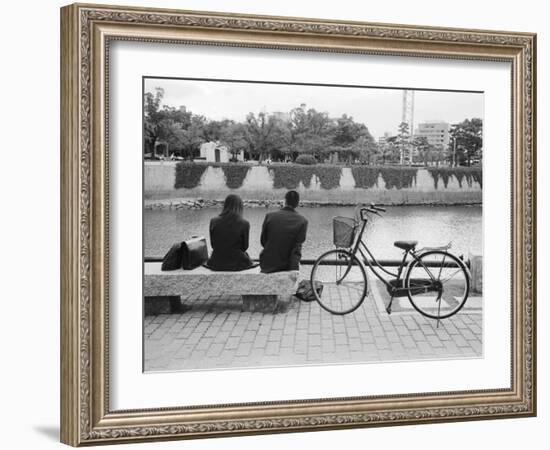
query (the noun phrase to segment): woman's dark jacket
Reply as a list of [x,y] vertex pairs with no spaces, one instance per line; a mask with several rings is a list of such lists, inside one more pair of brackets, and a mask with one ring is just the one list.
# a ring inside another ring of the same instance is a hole
[[250,226],[249,222],[236,214],[231,213],[214,217],[210,222],[210,241],[213,251],[209,260],[207,266],[214,270],[225,271],[237,271],[246,269],[252,266],[252,262],[246,251],[249,245],[249,234]]

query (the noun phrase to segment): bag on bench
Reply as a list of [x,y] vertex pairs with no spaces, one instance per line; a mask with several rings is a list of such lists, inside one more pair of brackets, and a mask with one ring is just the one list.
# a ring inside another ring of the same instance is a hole
[[177,269],[191,270],[205,263],[208,259],[208,251],[205,237],[194,236],[190,239],[173,245],[163,258],[161,269],[162,271],[179,270]]

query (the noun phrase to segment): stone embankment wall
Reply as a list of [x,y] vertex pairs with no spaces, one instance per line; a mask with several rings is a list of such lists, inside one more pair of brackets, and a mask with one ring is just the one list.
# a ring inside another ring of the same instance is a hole
[[[337,173],[340,179],[329,183],[322,173],[316,174],[315,169],[309,169],[313,175],[308,175],[306,183],[299,181],[295,188],[300,193],[303,201],[313,204],[356,204],[362,202],[371,202],[390,205],[409,204],[474,204],[482,202],[482,184],[480,173],[475,177],[456,175],[451,172],[443,177],[429,168],[408,169],[407,181],[390,187],[381,172],[369,183],[369,187],[359,187],[352,169],[348,167],[338,167],[331,173]],[[146,163],[144,167],[144,195],[146,205],[174,203],[176,199],[201,199],[206,202],[223,200],[228,193],[235,193],[245,200],[262,203],[279,201],[289,188],[277,186],[276,175],[272,167],[263,165],[246,167],[240,180],[229,180],[223,166],[212,166],[202,167],[191,187],[175,187],[182,184],[176,169],[177,163]],[[284,171],[284,166],[278,166],[277,170]],[[238,185],[235,189],[228,187],[228,183],[233,186]]]

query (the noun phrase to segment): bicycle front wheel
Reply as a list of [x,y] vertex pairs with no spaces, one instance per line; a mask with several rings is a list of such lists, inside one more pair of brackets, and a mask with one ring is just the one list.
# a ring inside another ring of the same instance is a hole
[[463,261],[450,253],[443,251],[435,250],[424,253],[410,263],[405,279],[405,285],[409,299],[413,307],[424,316],[435,319],[444,319],[456,314],[464,305],[469,295],[470,279],[468,271]]
[[323,286],[322,290],[318,290],[314,289],[316,299],[322,308],[334,314],[341,315],[347,314],[356,310],[363,302],[367,294],[367,279],[365,270],[363,265],[359,262],[358,258],[347,250],[336,249],[327,252],[322,255],[316,260],[311,273],[311,282],[313,287],[319,283]]

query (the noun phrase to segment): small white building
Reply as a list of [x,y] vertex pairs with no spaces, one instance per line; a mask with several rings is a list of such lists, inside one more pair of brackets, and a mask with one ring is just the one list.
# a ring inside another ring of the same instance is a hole
[[[207,142],[200,145],[200,157],[208,162],[214,162],[225,163],[229,162],[232,156],[228,148],[224,145],[217,142]],[[245,152],[241,151],[235,155],[239,161],[244,161],[244,153]]]

